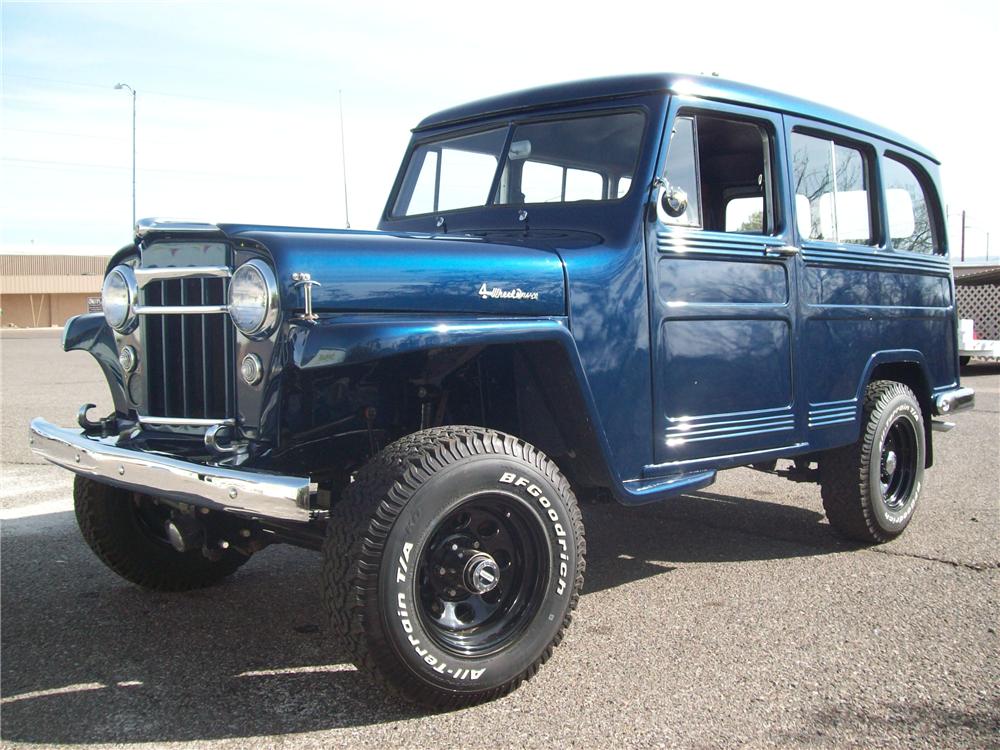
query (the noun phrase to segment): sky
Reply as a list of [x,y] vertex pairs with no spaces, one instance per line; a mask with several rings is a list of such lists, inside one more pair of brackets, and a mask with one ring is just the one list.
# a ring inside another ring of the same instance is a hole
[[[996,140],[1000,2],[977,2],[706,2],[685,4],[620,0],[612,4],[429,2],[44,3],[0,1],[0,252],[109,253],[131,241],[132,98],[117,82],[136,89],[137,216],[329,227],[375,227],[413,127],[427,114],[462,102],[535,85],[613,74],[658,71],[710,73],[822,102],[887,126],[926,146],[941,160],[953,259],[958,261],[961,212],[966,211],[966,260],[989,257],[1000,258],[1000,153]],[[340,97],[343,97],[345,160],[341,157]],[[345,217],[344,168],[349,188]]]

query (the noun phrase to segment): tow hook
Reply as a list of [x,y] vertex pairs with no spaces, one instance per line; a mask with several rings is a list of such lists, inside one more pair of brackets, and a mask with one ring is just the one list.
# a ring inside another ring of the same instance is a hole
[[117,433],[117,420],[113,414],[106,417],[102,418],[95,422],[90,420],[87,416],[88,411],[96,406],[94,403],[86,403],[81,406],[78,411],[77,421],[81,428],[86,432],[100,431],[103,438]]

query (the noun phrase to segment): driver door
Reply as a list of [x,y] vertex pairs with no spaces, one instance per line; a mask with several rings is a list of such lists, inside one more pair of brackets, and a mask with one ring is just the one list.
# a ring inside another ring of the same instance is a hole
[[671,102],[669,144],[656,199],[656,218],[649,223],[654,410],[654,466],[647,468],[650,475],[674,473],[709,465],[717,467],[766,459],[769,454],[801,443],[804,428],[796,414],[795,370],[797,254],[790,235],[781,115],[723,104],[693,104],[676,98]]

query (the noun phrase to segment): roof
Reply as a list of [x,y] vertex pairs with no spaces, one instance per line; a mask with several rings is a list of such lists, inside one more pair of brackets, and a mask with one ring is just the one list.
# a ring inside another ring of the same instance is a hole
[[419,123],[414,132],[504,114],[511,114],[548,106],[628,97],[649,93],[668,93],[736,103],[792,114],[844,127],[876,136],[938,161],[927,149],[895,132],[845,112],[806,100],[749,85],[715,77],[695,76],[672,73],[656,73],[598,78],[551,85],[504,94],[456,106],[428,116]]
[[984,267],[983,266],[962,268],[957,266],[953,268],[956,285],[968,285],[983,284],[993,282],[1000,282],[1000,266]]

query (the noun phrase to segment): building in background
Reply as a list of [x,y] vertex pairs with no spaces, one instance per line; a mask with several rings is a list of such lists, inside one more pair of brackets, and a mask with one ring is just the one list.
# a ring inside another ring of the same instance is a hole
[[69,317],[100,308],[100,291],[109,256],[39,255],[0,255],[0,327],[39,327],[62,326]]

